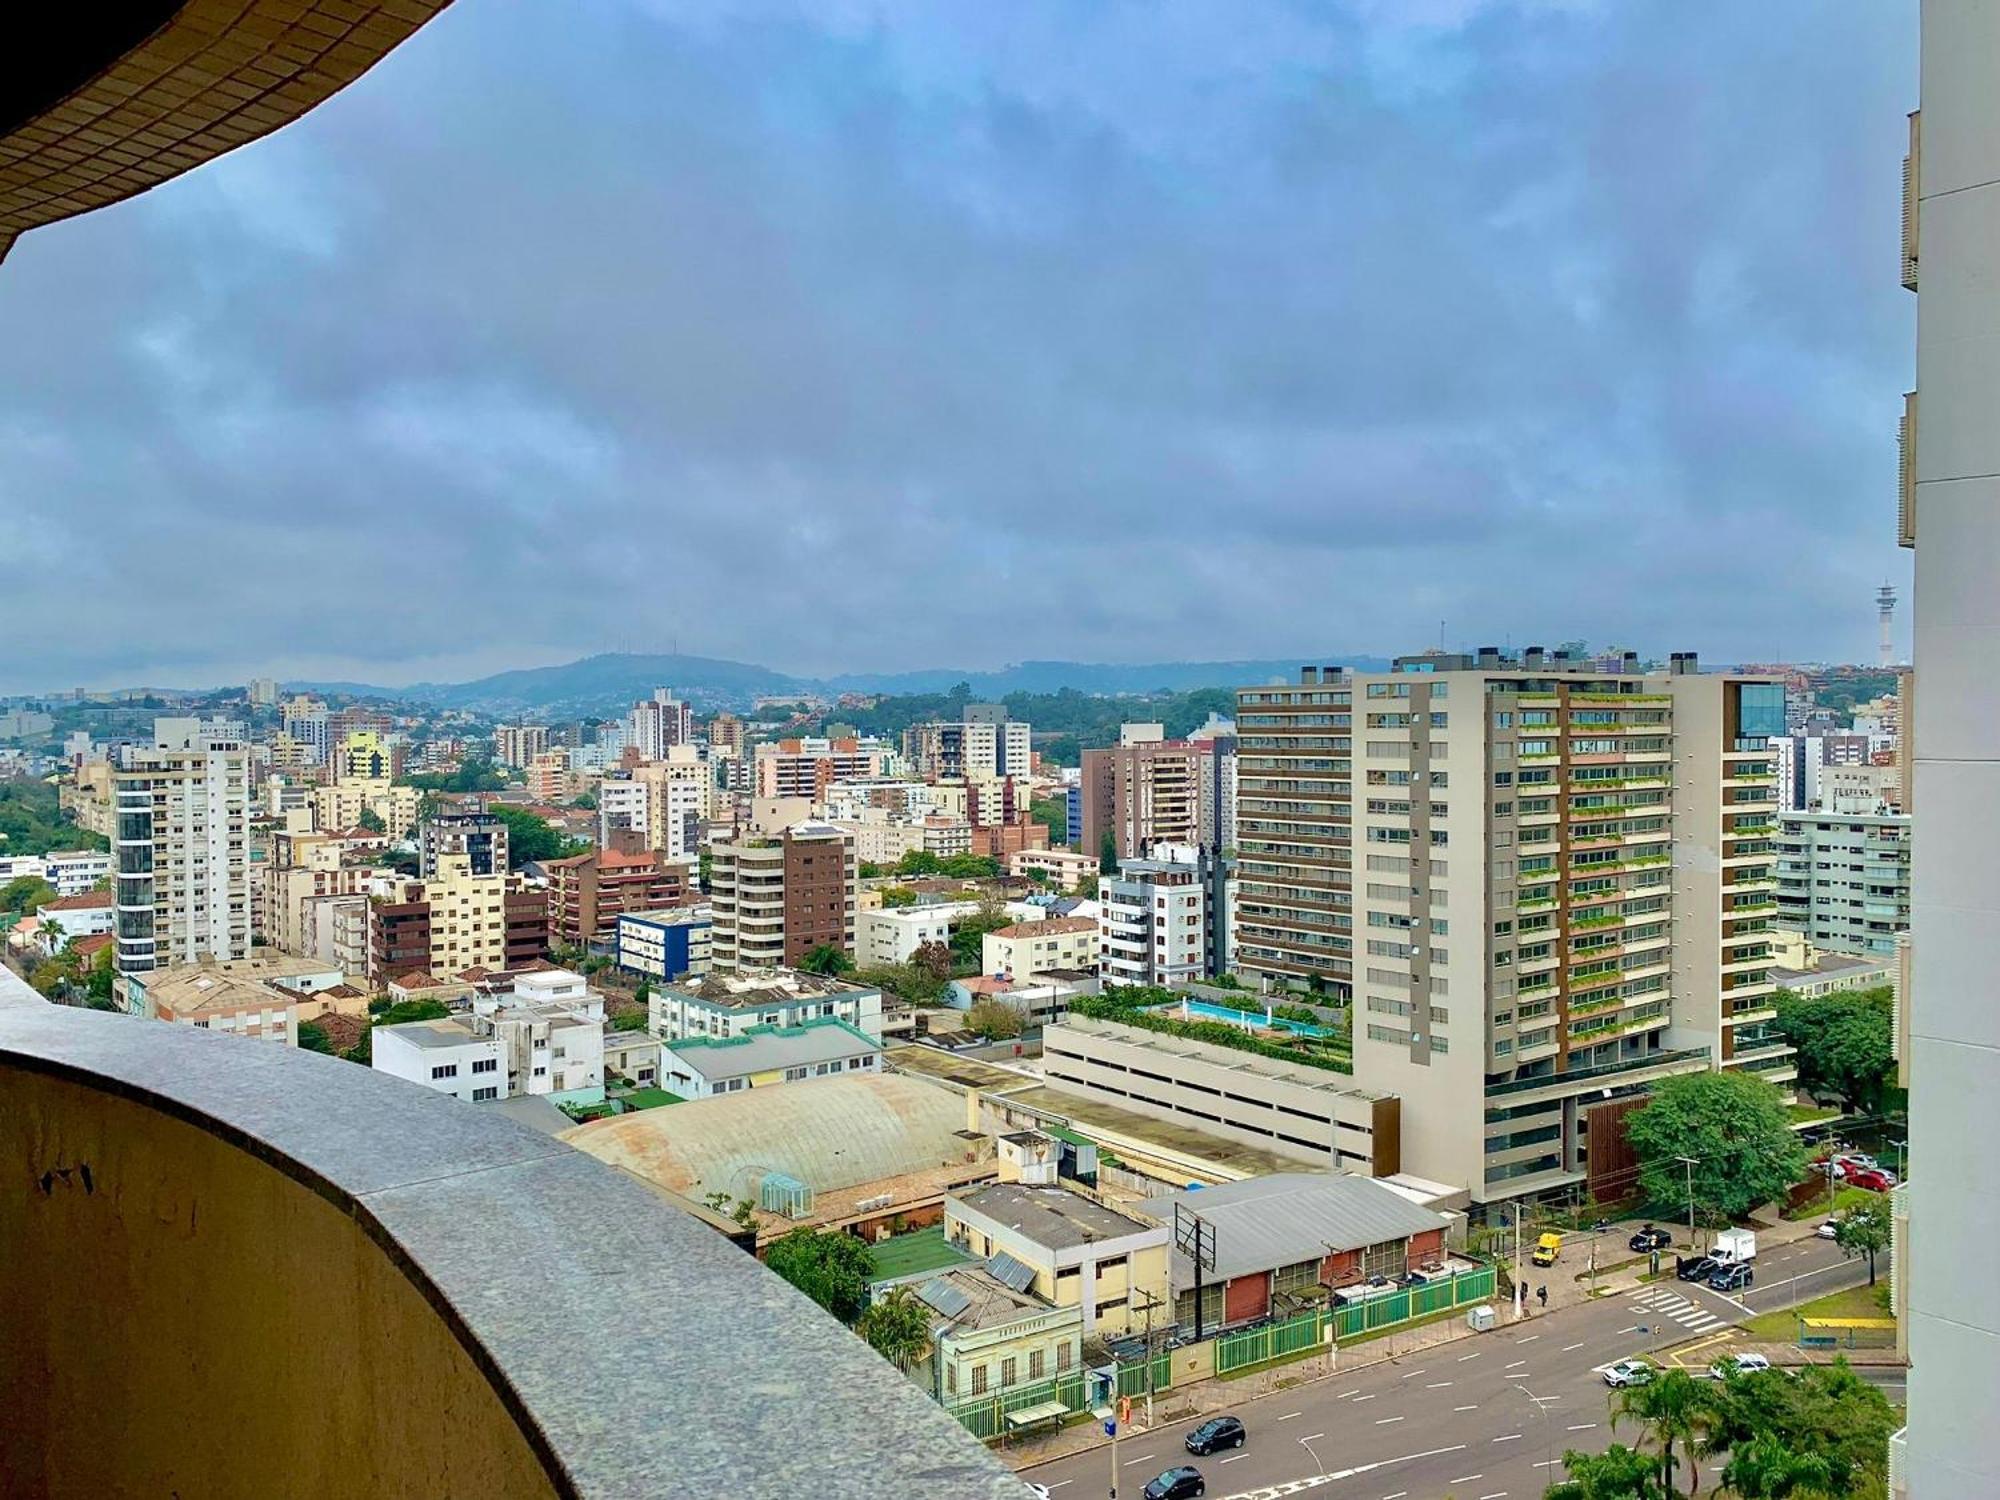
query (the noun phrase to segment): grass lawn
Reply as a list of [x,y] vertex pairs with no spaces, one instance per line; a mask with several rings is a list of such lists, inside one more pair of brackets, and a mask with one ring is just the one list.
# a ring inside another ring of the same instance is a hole
[[[1855,1187],[1841,1186],[1835,1192],[1833,1214],[1839,1214],[1859,1205],[1886,1202],[1886,1195]],[[1806,1206],[1796,1212],[1782,1215],[1792,1222],[1830,1217],[1824,1195],[1816,1195]]]
[[1889,1284],[1885,1276],[1872,1288],[1865,1285],[1836,1292],[1792,1308],[1757,1315],[1741,1326],[1749,1338],[1770,1341],[1791,1341],[1798,1333],[1799,1317],[1856,1318],[1881,1318],[1890,1316],[1888,1302]]
[[1806,1125],[1819,1123],[1839,1118],[1842,1113],[1838,1107],[1800,1104],[1787,1105],[1787,1113],[1790,1120],[1794,1125]]

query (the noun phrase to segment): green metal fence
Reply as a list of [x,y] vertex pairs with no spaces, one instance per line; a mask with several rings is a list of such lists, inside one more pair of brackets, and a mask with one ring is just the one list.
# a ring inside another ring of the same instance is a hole
[[[1142,1397],[1148,1390],[1146,1361],[1142,1358],[1134,1362],[1120,1365],[1118,1369],[1118,1393],[1123,1396]],[[1171,1356],[1166,1351],[1154,1355],[1153,1366],[1152,1389],[1156,1392],[1166,1390],[1170,1384]]]
[[1236,1333],[1219,1336],[1215,1343],[1214,1370],[1217,1375],[1224,1375],[1315,1347],[1324,1347],[1326,1314],[1322,1308],[1285,1321],[1268,1323]]
[[[975,1436],[988,1440],[1005,1434],[1007,1414],[1052,1401],[1061,1402],[1071,1413],[1086,1410],[1086,1380],[1081,1372],[1073,1372],[1054,1379],[1018,1386],[949,1407],[951,1414]],[[1143,1364],[1131,1367],[1140,1374],[1140,1384],[1143,1391]]]
[[1495,1275],[1492,1267],[1484,1266],[1446,1280],[1433,1281],[1345,1306],[1339,1310],[1337,1336],[1342,1341],[1413,1319],[1490,1299],[1494,1295]]

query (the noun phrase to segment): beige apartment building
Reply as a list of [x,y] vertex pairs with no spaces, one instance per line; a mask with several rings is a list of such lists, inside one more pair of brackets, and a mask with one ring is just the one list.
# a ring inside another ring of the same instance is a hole
[[364,811],[380,819],[389,837],[403,838],[416,830],[421,795],[416,788],[394,783],[384,776],[341,780],[314,787],[311,792],[315,829],[335,833],[360,827]]
[[1144,858],[1157,843],[1206,847],[1214,844],[1214,805],[1208,768],[1212,763],[1213,745],[1163,739],[1158,725],[1126,725],[1118,747],[1085,750],[1081,756],[1082,818],[1082,853],[1101,856],[1106,833],[1112,836],[1116,859]]
[[1100,940],[1097,920],[1087,918],[1061,917],[1015,923],[982,936],[982,974],[1026,981],[1031,975],[1053,971],[1095,971],[1098,965]]
[[249,954],[251,930],[247,843],[249,796],[248,754],[242,741],[194,718],[164,718],[156,721],[154,746],[132,748],[115,774],[117,818],[113,841],[118,973],[128,975],[206,960],[230,961]]
[[1354,1005],[1355,1082],[1403,1099],[1402,1159],[1413,1173],[1466,1188],[1477,1203],[1571,1188],[1614,1196],[1633,1173],[1616,1122],[1659,1078],[1718,1065],[1751,1068],[1781,1085],[1796,1073],[1772,1026],[1775,770],[1766,739],[1784,730],[1781,682],[1700,672],[1692,655],[1675,655],[1670,672],[1604,671],[1532,648],[1521,656],[1431,654],[1399,659],[1386,674],[1305,668],[1298,684],[1239,691],[1238,971],[1331,995]]
[[58,787],[59,808],[81,828],[109,839],[115,834],[115,772],[110,760],[86,760],[77,769],[73,777]]

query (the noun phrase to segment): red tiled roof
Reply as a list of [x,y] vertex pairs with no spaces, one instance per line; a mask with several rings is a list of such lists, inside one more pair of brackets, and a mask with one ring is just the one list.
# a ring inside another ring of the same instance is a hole
[[60,898],[44,903],[39,910],[44,913],[54,911],[98,909],[113,906],[113,893],[106,891],[93,891]]
[[978,975],[966,978],[958,981],[968,992],[977,995],[987,995],[1007,993],[1013,989],[1013,981],[993,976]]
[[991,935],[1005,939],[1019,939],[1037,936],[1052,936],[1062,934],[1073,934],[1096,931],[1098,923],[1090,919],[1071,917],[1060,917],[1037,921],[1016,923],[993,931]]
[[73,939],[73,948],[78,955],[84,957],[92,956],[114,942],[115,936],[109,933],[101,933]]

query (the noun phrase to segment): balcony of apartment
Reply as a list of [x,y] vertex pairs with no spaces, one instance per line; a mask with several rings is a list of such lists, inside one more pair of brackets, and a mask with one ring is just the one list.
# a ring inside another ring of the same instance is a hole
[[91,1011],[48,1006],[0,978],[0,1144],[9,1165],[0,1190],[0,1383],[11,1395],[0,1437],[0,1492],[8,1495],[621,1497],[663,1493],[1025,1497],[1023,1485],[867,1346],[713,1230],[626,1174],[494,1113],[329,1057]]

